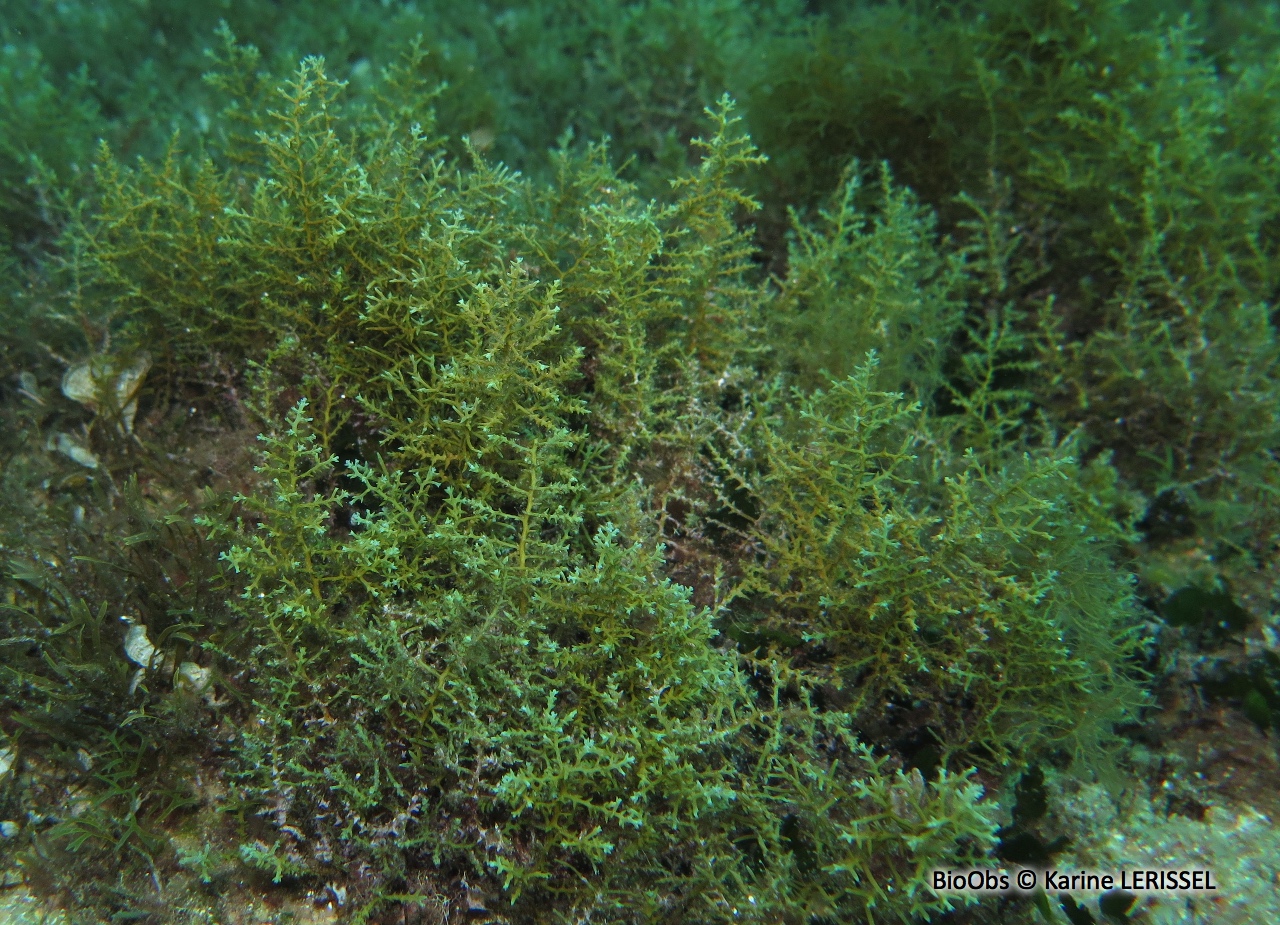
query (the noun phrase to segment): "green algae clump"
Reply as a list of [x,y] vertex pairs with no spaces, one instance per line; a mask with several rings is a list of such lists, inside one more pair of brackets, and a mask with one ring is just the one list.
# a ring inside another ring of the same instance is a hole
[[[2,671],[5,702],[74,781],[102,795],[82,820],[61,820],[38,846],[51,868],[107,870],[122,845],[133,850],[121,892],[139,899],[158,869],[215,888],[243,875],[298,892],[327,886],[364,922],[394,902],[534,922],[804,922],[927,919],[960,903],[928,889],[931,869],[981,863],[996,845],[996,807],[981,787],[1034,757],[1105,766],[1119,724],[1140,711],[1141,614],[1113,554],[1133,530],[1115,469],[1032,413],[1024,376],[1054,340],[992,280],[1014,275],[1009,252],[939,235],[939,218],[883,168],[875,185],[854,165],[817,221],[795,212],[785,270],[770,278],[744,220],[761,207],[743,179],[766,166],[729,97],[700,112],[706,135],[680,148],[662,198],[647,199],[604,144],[561,144],[538,179],[486,159],[483,140],[440,137],[432,103],[441,97],[420,46],[363,88],[334,80],[315,57],[276,87],[225,30],[209,92],[227,96],[198,141],[175,135],[161,156],[129,162],[103,145],[89,197],[66,214],[57,273],[97,356],[149,356],[150,365],[112,409],[121,426],[94,428],[83,388],[58,398],[31,377],[23,431],[31,467],[71,466],[34,439],[43,430],[76,436],[100,466],[45,476],[24,515],[45,539],[11,558],[5,644],[24,655]],[[186,461],[203,439],[231,442],[253,443],[232,459],[206,451],[209,491],[194,491]],[[84,907],[132,914],[104,890],[77,898]],[[204,775],[224,783],[218,799],[181,789]],[[128,632],[153,647],[144,667],[129,662]],[[1003,209],[970,200],[971,230]]]

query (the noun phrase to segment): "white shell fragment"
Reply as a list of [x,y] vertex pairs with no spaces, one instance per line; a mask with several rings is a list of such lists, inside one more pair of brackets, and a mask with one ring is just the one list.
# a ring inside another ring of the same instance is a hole
[[212,672],[210,668],[201,666],[193,662],[184,662],[179,665],[175,677],[175,687],[182,690],[187,690],[195,694],[204,694],[209,688],[212,678]]
[[0,747],[0,783],[4,782],[13,774],[13,770],[16,760],[16,751],[10,746]]
[[98,391],[91,363],[82,363],[68,369],[64,375],[62,382],[62,391],[67,398],[95,408],[98,400]]
[[29,400],[37,405],[43,406],[45,402],[40,390],[37,378],[34,374],[29,371],[24,371],[19,374],[19,393]]
[[129,660],[144,669],[157,667],[162,656],[149,640],[145,627],[137,624],[132,624],[127,628],[124,644],[125,653]]
[[119,414],[120,425],[126,434],[131,434],[137,409],[137,397],[144,379],[151,366],[150,356],[143,352],[121,367],[119,359],[108,356],[98,356],[69,368],[63,376],[62,391],[66,397],[98,412],[100,403],[105,401],[111,405],[110,412]]
[[[150,670],[164,674],[172,670],[174,662],[171,654],[157,649],[148,637],[146,627],[135,622],[132,617],[122,616],[121,620],[128,624],[124,641],[124,652],[129,661],[138,666],[131,679],[129,693],[134,694]],[[175,691],[199,697],[211,708],[221,707],[224,703],[217,699],[213,686],[213,670],[190,661],[183,661],[173,672],[173,684]]]
[[88,469],[99,469],[100,462],[97,456],[89,447],[72,435],[64,432],[58,434],[54,446],[59,452]]

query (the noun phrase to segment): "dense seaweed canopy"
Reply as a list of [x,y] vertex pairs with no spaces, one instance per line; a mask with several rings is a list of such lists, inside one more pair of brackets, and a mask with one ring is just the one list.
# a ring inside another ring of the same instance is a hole
[[[4,516],[0,520],[0,817],[11,820],[0,855],[80,921],[231,922],[263,897],[289,915],[325,903],[341,921],[710,922],[986,920],[996,907],[930,890],[930,871],[1010,858],[1034,764],[1112,781],[1182,645],[1212,650],[1271,610],[1279,501],[1276,336],[1276,16],[1191,4],[1179,20],[1126,1],[807,4],[795,2],[365,3],[194,5],[121,1],[7,9],[0,16],[0,353]],[[1280,715],[1280,673],[1260,660],[1222,682],[1262,727]],[[1057,914],[1026,899],[1001,915]],[[1186,630],[1171,643],[1158,612]]]

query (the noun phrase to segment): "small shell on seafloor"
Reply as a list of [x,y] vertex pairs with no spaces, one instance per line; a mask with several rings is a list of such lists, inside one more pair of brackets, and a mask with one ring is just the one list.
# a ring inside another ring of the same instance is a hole
[[118,413],[120,426],[126,434],[131,434],[137,409],[137,399],[144,379],[151,366],[150,355],[141,352],[128,361],[107,355],[100,355],[68,368],[62,380],[62,392],[68,398],[98,413],[103,402],[109,403],[113,412]]
[[5,743],[0,746],[0,784],[2,784],[12,776],[17,757],[16,749],[4,739],[0,736],[0,742]]
[[174,659],[172,655],[157,648],[149,638],[146,627],[127,615],[120,618],[127,624],[123,646],[126,658],[138,667],[131,681],[130,694],[134,694],[149,670],[172,676],[174,689],[183,692],[200,696],[209,707],[222,706],[222,701],[217,700],[213,685],[213,669],[188,661],[180,662],[174,671]]

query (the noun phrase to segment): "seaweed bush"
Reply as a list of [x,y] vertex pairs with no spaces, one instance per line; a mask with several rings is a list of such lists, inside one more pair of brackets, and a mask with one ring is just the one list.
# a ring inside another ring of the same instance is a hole
[[36,50],[7,44],[0,51],[0,219],[0,244],[17,251],[54,231],[56,206],[48,201],[57,185],[71,186],[80,173],[90,168],[93,134],[100,128],[100,115],[88,96],[83,72],[67,89],[65,100],[51,81],[48,67]]
[[807,389],[847,377],[868,351],[876,351],[875,374],[888,390],[908,391],[928,403],[945,383],[943,367],[963,319],[963,292],[972,284],[961,253],[935,241],[935,217],[907,190],[893,185],[887,164],[883,164],[876,200],[866,204],[856,164],[845,176],[831,210],[820,210],[818,228],[811,227],[793,215],[795,227],[782,294],[775,309],[776,340],[796,383]]
[[[425,126],[397,128],[375,108],[345,107],[319,61],[308,59],[266,112],[232,114],[257,126],[255,155],[243,130],[224,135],[229,151],[194,160],[172,146],[159,166],[125,167],[103,150],[95,209],[70,225],[68,251],[83,255],[87,301],[104,305],[117,342],[151,345],[150,380],[172,394],[192,394],[218,362],[239,367],[265,442],[255,478],[227,512],[204,501],[200,517],[241,591],[227,632],[208,618],[177,630],[149,611],[106,634],[96,654],[125,685],[130,658],[169,678],[151,690],[134,682],[113,697],[177,704],[211,658],[240,709],[227,763],[240,803],[270,820],[241,836],[238,859],[279,881],[336,877],[338,863],[364,872],[351,882],[369,915],[389,894],[482,906],[548,922],[583,913],[630,921],[774,919],[784,908],[839,915],[878,907],[903,916],[949,905],[924,889],[932,864],[980,855],[994,830],[966,775],[902,776],[858,742],[846,716],[814,706],[778,661],[745,668],[733,650],[716,645],[715,613],[665,576],[659,534],[645,513],[664,503],[635,476],[664,468],[703,472],[702,445],[717,431],[720,400],[767,357],[749,341],[769,292],[748,280],[750,248],[733,215],[754,203],[730,183],[734,171],[757,161],[726,100],[711,115],[701,163],[676,182],[668,205],[643,204],[598,149],[561,154],[560,181],[542,191],[473,154],[467,167],[448,159]],[[133,834],[151,865],[160,847],[146,833],[186,806],[170,802],[117,827],[59,823],[45,839],[71,853]],[[101,404],[119,388],[117,365],[88,364]],[[79,462],[109,458],[109,446],[88,430]],[[247,74],[255,58],[229,45],[226,59]],[[181,718],[156,708],[152,735]]]
[[[809,32],[777,43],[752,100],[750,124],[765,150],[783,149],[774,164],[782,197],[812,203],[835,179],[849,156],[891,162],[896,178],[940,211],[943,229],[964,239],[977,207],[983,234],[995,230],[1004,241],[1006,259],[1021,266],[980,302],[1016,304],[1026,319],[1040,318],[1040,337],[1027,344],[1034,398],[1064,429],[1085,426],[1088,452],[1109,452],[1129,485],[1149,498],[1154,546],[1168,542],[1165,510],[1180,510],[1194,533],[1235,572],[1252,570],[1266,556],[1274,533],[1274,462],[1264,447],[1274,426],[1273,339],[1268,307],[1275,294],[1273,104],[1264,101],[1274,78],[1273,34],[1264,27],[1248,42],[1223,40],[1236,12],[1201,11],[1197,23],[1139,2],[982,3],[939,12],[911,4],[871,5],[817,18]],[[1200,37],[1208,26],[1215,43],[1211,54]]]
[[[1171,590],[1188,544],[1200,544],[1196,579],[1239,578],[1259,605],[1275,540],[1274,56],[1265,36],[1236,43],[1234,21],[1214,13],[1206,45],[1191,20],[1144,23],[1138,2],[811,5],[807,3],[490,4],[464,18],[430,4],[343,4],[305,25],[280,8],[249,5],[198,49],[213,24],[155,3],[131,20],[111,4],[6,14],[1,79],[0,201],[4,216],[3,481],[0,703],[0,807],[23,817],[22,834],[0,848],[85,920],[206,921],[228,913],[240,883],[281,896],[329,895],[354,922],[486,914],[520,922],[923,921],[959,902],[928,889],[930,869],[988,860],[998,839],[996,786],[1033,760],[1106,774],[1123,725],[1141,722],[1150,619],[1137,595]],[[106,30],[157,78],[130,89],[110,54],[75,65],[52,34]]]
[[[1089,505],[1072,486],[1082,479],[1069,441],[1005,455],[957,454],[913,404],[874,388],[875,355],[851,376],[795,401],[782,420],[766,422],[760,442],[770,467],[749,483],[760,514],[752,537],[758,552],[735,591],[757,625],[790,637],[797,671],[847,711],[870,735],[909,738],[927,732],[944,757],[964,748],[1007,763],[1052,746],[1092,759],[1118,721],[1135,714],[1142,698],[1136,684],[1115,669],[1138,651],[1141,641],[1127,583],[1110,562],[1103,543],[1119,540],[1119,529],[1089,530]],[[1080,702],[1089,702],[1088,721],[1081,721]]]

